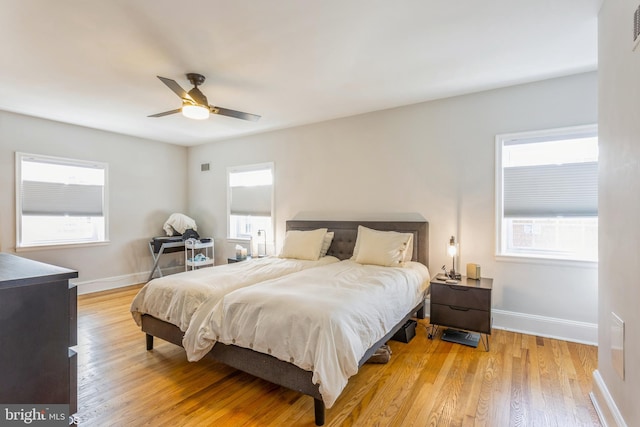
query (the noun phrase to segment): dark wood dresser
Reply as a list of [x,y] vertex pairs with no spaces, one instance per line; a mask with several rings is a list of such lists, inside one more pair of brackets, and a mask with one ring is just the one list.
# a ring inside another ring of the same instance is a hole
[[4,404],[69,404],[69,415],[77,413],[77,354],[71,347],[77,346],[77,288],[68,281],[79,276],[76,271],[39,262],[0,252],[0,402]]

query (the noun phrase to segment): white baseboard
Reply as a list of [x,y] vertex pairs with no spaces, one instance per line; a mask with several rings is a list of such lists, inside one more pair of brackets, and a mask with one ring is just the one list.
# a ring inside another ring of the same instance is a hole
[[493,324],[493,328],[507,330],[526,334],[533,335],[592,345],[597,345],[598,341],[598,325],[595,323],[582,322],[536,315],[527,314],[494,309],[492,310]]
[[[598,325],[590,323],[574,321],[529,314],[493,309],[492,314],[493,323],[491,328],[506,330],[531,335],[539,336],[592,345],[597,345],[598,333]],[[426,316],[429,317],[429,304],[427,300],[425,307]]]
[[[77,287],[79,295],[97,292],[114,289],[147,282],[149,271],[132,274],[112,277],[92,280],[80,282],[72,281]],[[171,274],[184,271],[184,266],[177,266],[175,267],[167,267],[163,268],[163,273]]]
[[602,378],[597,369],[593,373],[593,390],[589,395],[601,422],[604,427],[626,427],[627,425],[619,411]]

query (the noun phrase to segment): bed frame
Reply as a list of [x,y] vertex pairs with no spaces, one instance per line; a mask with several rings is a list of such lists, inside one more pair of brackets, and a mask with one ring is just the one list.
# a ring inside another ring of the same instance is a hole
[[[217,361],[270,382],[310,396],[314,398],[315,423],[319,426],[323,426],[325,419],[325,408],[318,385],[312,383],[312,372],[304,370],[290,363],[282,361],[272,356],[241,347],[217,343],[207,355]],[[429,240],[428,223],[424,221],[325,221],[289,220],[286,224],[287,230],[313,230],[319,228],[327,228],[335,233],[328,254],[343,260],[351,257],[357,236],[358,225],[382,231],[410,232],[414,234],[413,243],[413,260],[428,266],[428,244]],[[154,336],[182,347],[183,333],[177,326],[145,314],[142,318],[142,331],[146,333],[146,349],[152,351]],[[424,301],[415,307],[384,337],[370,348],[359,362],[360,367],[412,317],[425,318]]]

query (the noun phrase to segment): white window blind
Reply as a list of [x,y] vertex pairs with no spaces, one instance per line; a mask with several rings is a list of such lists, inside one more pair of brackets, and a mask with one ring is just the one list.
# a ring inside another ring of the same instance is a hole
[[53,214],[73,216],[103,216],[103,193],[104,187],[99,185],[86,185],[68,184],[33,181],[23,181],[22,186],[22,215],[49,215]]
[[512,167],[504,167],[504,217],[513,217],[597,216],[598,194],[598,162],[584,162],[582,163],[569,163],[557,165],[543,165]]
[[232,215],[236,215],[271,216],[272,197],[272,185],[260,185],[258,186],[245,186],[231,187],[231,202],[230,211]]

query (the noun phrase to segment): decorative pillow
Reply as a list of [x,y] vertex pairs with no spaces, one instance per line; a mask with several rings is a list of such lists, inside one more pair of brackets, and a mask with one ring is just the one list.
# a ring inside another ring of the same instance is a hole
[[282,258],[290,258],[306,260],[317,260],[319,259],[325,235],[328,233],[326,228],[319,229],[310,231],[293,230],[287,231],[282,249],[279,255]]
[[401,233],[390,231],[379,231],[359,226],[354,253],[352,260],[361,264],[368,264],[385,266],[400,267],[404,266],[405,261],[410,261],[410,256],[407,260],[407,256],[412,249],[413,233]]
[[327,232],[324,237],[322,247],[320,253],[320,258],[324,257],[327,253],[330,246],[334,237],[334,232]]

